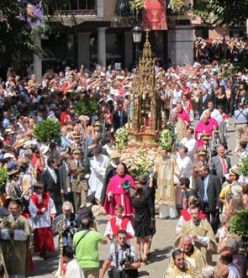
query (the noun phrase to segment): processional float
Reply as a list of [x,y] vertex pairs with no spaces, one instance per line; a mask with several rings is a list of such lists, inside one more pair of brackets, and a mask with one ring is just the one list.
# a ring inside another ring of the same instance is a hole
[[159,137],[159,133],[163,127],[165,128],[166,119],[162,119],[161,108],[161,101],[159,95],[158,88],[156,80],[155,71],[155,66],[150,43],[148,31],[146,31],[146,39],[143,50],[142,57],[139,62],[137,69],[136,74],[133,79],[131,95],[132,99],[132,115],[129,121],[128,128],[129,133],[131,141],[149,144],[157,144]]

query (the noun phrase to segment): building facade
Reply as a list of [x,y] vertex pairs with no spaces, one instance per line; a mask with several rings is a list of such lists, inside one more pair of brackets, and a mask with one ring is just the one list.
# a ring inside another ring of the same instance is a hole
[[[120,63],[122,68],[131,68],[135,63],[136,53],[132,35],[132,29],[137,23],[134,16],[130,15],[118,16],[121,3],[128,3],[128,0],[71,0],[71,4],[68,10],[60,11],[60,16],[54,19],[60,32],[58,36],[54,35],[47,38],[37,38],[36,43],[41,46],[46,54],[41,61],[38,56],[34,56],[34,70],[40,77],[42,71],[54,64],[67,65],[83,66],[90,68],[97,64],[105,66],[112,64]],[[215,33],[210,30],[202,23],[200,18],[196,16],[192,13],[193,0],[185,0],[184,10],[178,14],[171,11],[169,0],[166,4],[167,10],[167,20],[168,30],[150,31],[150,39],[154,55],[160,62],[161,66],[166,66],[170,64],[193,64],[193,43],[196,36],[206,37]],[[143,35],[143,41],[138,45],[138,49],[142,49],[144,39]]]

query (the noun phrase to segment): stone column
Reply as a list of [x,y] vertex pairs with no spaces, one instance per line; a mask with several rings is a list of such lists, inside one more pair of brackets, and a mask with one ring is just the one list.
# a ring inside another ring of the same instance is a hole
[[125,67],[127,67],[127,68],[131,66],[132,66],[133,62],[133,42],[132,33],[131,31],[127,31],[126,33],[125,31]]
[[97,44],[98,50],[98,64],[102,66],[106,66],[106,37],[105,30],[108,28],[104,27],[99,27],[98,30],[98,46]]
[[81,32],[79,33],[78,34],[78,66],[82,65],[82,64],[89,68],[90,62],[90,33],[88,32]]
[[[35,76],[36,74],[37,80],[40,84],[42,81],[42,60],[40,56],[34,53],[33,56],[33,69]],[[39,36],[37,35],[35,35],[34,40],[34,44],[37,49],[41,48],[41,40]]]
[[99,17],[103,17],[104,15],[104,0],[97,0],[97,16]]

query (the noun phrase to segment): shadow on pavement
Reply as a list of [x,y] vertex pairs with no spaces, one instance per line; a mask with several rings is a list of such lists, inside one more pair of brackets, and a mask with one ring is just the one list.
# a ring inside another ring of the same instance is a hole
[[139,277],[146,276],[150,276],[150,273],[146,271],[143,270],[138,272],[139,276],[138,274]]
[[170,257],[166,255],[171,252],[174,248],[173,246],[168,246],[163,249],[156,249],[151,253],[150,262],[151,263],[164,260],[165,259]]
[[58,267],[59,260],[58,257],[58,252],[56,252],[52,254],[48,254],[48,256],[47,260],[45,260],[37,256],[34,256],[33,259],[35,266],[35,271],[33,272],[28,274],[28,277],[43,276],[41,275],[51,274],[57,271]]

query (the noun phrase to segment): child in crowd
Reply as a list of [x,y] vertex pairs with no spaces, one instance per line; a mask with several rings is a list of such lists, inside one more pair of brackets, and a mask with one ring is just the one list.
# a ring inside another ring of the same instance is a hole
[[112,240],[115,238],[119,230],[124,230],[127,232],[128,236],[129,239],[133,237],[134,237],[134,230],[132,226],[131,222],[129,218],[123,215],[124,209],[122,205],[117,205],[115,208],[116,216],[113,216],[108,222],[105,231],[105,236]]

